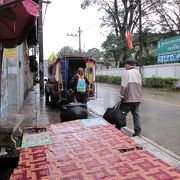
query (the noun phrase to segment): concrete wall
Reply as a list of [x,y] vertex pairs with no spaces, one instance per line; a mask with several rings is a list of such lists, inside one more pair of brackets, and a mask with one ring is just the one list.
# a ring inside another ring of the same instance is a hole
[[8,111],[8,90],[7,75],[7,63],[5,59],[3,59],[2,62],[2,66],[1,81],[1,95],[0,110],[0,117],[3,117],[7,115]]
[[[174,63],[172,64],[166,64],[154,65],[144,66],[143,69],[143,76],[144,78],[153,77],[159,77],[166,78],[170,77],[172,78],[176,78],[180,79],[180,63]],[[96,75],[103,75],[118,76],[122,76],[122,74],[124,70],[124,68],[110,68],[112,69],[107,69],[99,70],[99,68],[96,72]],[[177,87],[180,87],[180,80],[177,84]],[[135,67],[138,69],[139,69],[139,67]]]
[[30,72],[29,59],[28,51],[26,46],[24,46],[23,59],[23,69],[24,73],[23,71],[24,81],[24,96],[26,96],[31,88],[33,87],[33,74],[34,73]]
[[[10,49],[5,49],[5,58],[7,62],[8,70],[8,101],[9,105],[8,112],[11,113],[18,113],[20,109],[21,104],[20,103],[21,95],[20,93],[20,88],[22,88],[20,85],[20,81],[19,79],[22,66],[21,63],[22,60],[20,59],[23,57],[21,51],[23,51],[23,45],[21,45],[16,48]],[[23,91],[23,90],[21,91],[22,93]],[[23,83],[22,81],[21,83]]]
[[1,99],[1,108],[0,112],[1,114],[0,116],[4,116],[8,114],[9,113],[19,113],[23,105],[25,97],[28,92],[33,86],[33,76],[31,72],[30,71],[28,55],[28,50],[24,42],[21,45],[16,48],[9,49],[5,49],[4,51],[3,60],[3,65],[2,80],[1,84],[2,89],[1,91],[3,99]]

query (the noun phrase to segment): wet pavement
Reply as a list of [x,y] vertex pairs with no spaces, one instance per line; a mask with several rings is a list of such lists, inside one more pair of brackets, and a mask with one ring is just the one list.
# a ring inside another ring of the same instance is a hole
[[[180,122],[179,124],[180,108],[180,93],[170,93],[151,90],[144,90],[143,101],[141,107],[141,112],[143,132],[142,131],[143,136],[139,137],[131,137],[136,143],[140,145],[146,150],[153,154],[157,157],[166,162],[172,166],[180,170],[180,160],[179,156],[180,148],[180,144],[179,140],[180,134],[179,130]],[[21,126],[22,128],[30,126],[38,126],[52,124],[61,122],[60,117],[60,113],[59,106],[53,106],[45,103],[45,97],[40,95],[39,90],[39,85],[37,84],[28,94],[25,100],[24,105],[21,111],[21,116],[23,114],[24,120]],[[118,101],[119,91],[119,86],[110,85],[106,84],[98,84],[97,89],[97,99],[88,102],[88,110],[90,110],[88,113],[89,118],[97,117],[102,115],[105,111],[107,107],[111,107]],[[122,130],[127,135],[131,136],[132,130],[132,118],[130,113],[127,118],[127,127]]]
[[[159,145],[173,152],[178,155],[180,155],[180,140],[179,142],[180,134],[180,123],[179,119],[180,115],[180,92],[168,92],[153,90],[143,89],[143,98],[140,110],[142,126],[142,135],[147,138],[155,142]],[[95,111],[97,114],[102,115],[105,111],[107,107],[111,107],[115,105],[119,98],[119,86],[115,85],[104,84],[98,83],[97,88],[97,99],[89,102],[88,107]],[[133,129],[132,118],[131,114],[129,112],[127,119],[127,127],[132,130]]]
[[[24,105],[21,111],[21,113],[24,117],[24,120],[21,126],[22,126],[22,128],[30,126],[38,126],[52,124],[56,123],[61,122],[60,115],[60,109],[59,105],[53,106],[55,105],[47,104],[46,105],[45,96],[40,94],[39,89],[39,84],[33,87],[33,88],[28,94],[28,95],[25,100]],[[91,112],[88,112],[88,117],[96,117],[98,116]]]
[[[161,91],[149,90],[145,89],[143,92],[143,99],[142,103],[140,107],[141,120],[142,124],[142,135],[151,140],[173,152],[178,155],[180,155],[180,140],[179,142],[180,134],[180,123],[179,119],[180,115],[180,92],[165,92]],[[45,103],[45,97],[40,95],[39,90],[39,85],[37,84],[29,93],[26,99],[23,107],[21,113],[24,115],[25,119],[22,126],[31,126],[51,124],[56,123],[61,121],[60,119],[59,106],[54,106]],[[98,83],[97,88],[97,99],[88,102],[88,108],[97,114],[89,112],[89,117],[94,117],[98,115],[102,116],[105,111],[107,107],[112,107],[118,101],[119,93],[119,86],[114,85],[104,84]],[[127,127],[133,130],[132,117],[129,112],[127,119]]]
[[[178,98],[180,94],[163,92],[148,90],[144,90],[143,101],[141,107],[142,127],[143,129],[141,137],[132,137],[137,143],[142,145],[145,149],[166,162],[179,169],[180,169],[180,157],[178,156],[180,151],[179,132],[179,122],[180,108],[178,103],[180,102]],[[45,97],[40,95],[39,90],[39,85],[37,84],[29,93],[24,103],[21,113],[24,117],[23,127],[31,126],[52,124],[56,123],[61,122],[60,117],[60,113],[59,106],[53,106],[45,103]],[[101,116],[105,111],[107,107],[112,107],[118,101],[119,93],[119,86],[98,83],[97,88],[97,99],[88,102],[88,117],[91,118]],[[131,136],[133,127],[131,114],[128,114],[127,121],[127,127],[123,128],[122,131],[129,136]]]

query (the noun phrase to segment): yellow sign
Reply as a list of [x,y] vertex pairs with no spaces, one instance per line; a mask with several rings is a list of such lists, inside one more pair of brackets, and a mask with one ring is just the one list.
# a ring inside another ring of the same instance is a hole
[[9,59],[16,59],[17,57],[17,53],[16,49],[5,49],[5,57]]

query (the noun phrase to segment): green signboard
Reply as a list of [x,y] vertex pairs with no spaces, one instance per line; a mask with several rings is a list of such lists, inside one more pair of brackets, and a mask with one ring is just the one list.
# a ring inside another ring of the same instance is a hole
[[158,43],[158,47],[157,51],[158,55],[158,63],[163,63],[176,62],[180,62],[180,36],[177,36],[163,40],[159,41]]

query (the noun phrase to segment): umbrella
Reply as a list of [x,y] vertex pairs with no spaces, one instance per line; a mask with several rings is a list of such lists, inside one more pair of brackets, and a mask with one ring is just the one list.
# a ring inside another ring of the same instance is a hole
[[16,0],[12,1],[8,0],[4,0],[5,2],[4,4],[0,6],[0,43],[2,43],[4,48],[12,48],[16,46],[21,44],[24,39],[28,34],[31,29],[35,26],[36,19],[39,14],[39,7],[36,3],[31,0]]

